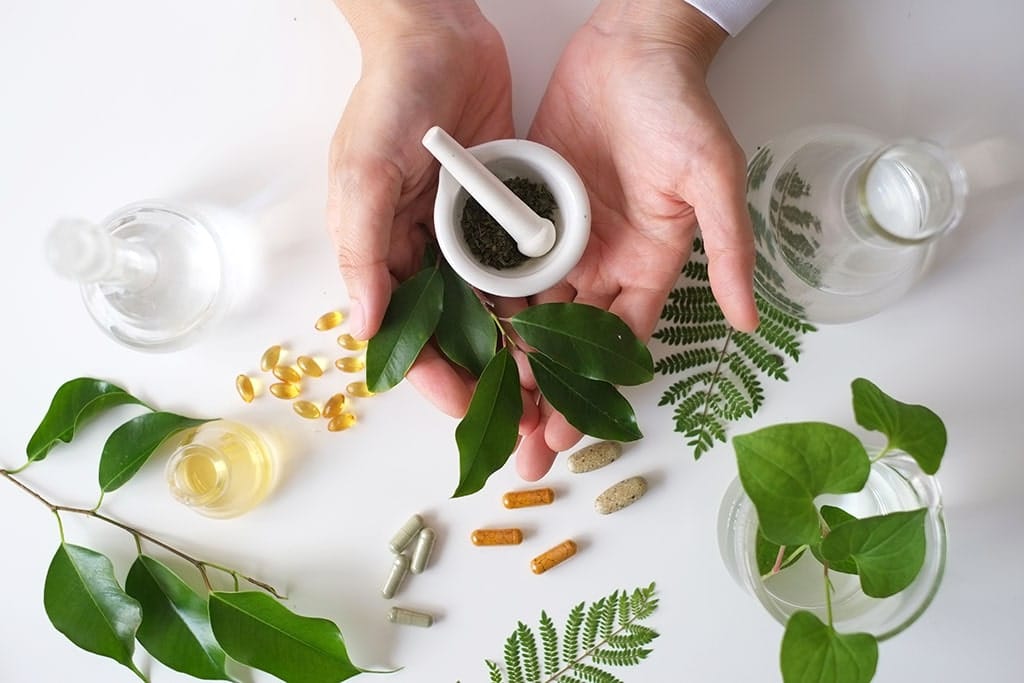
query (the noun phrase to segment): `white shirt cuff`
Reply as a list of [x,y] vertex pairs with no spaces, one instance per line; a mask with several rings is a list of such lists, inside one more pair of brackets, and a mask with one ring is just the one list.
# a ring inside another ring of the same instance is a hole
[[769,4],[771,0],[685,0],[714,21],[731,35],[735,36]]

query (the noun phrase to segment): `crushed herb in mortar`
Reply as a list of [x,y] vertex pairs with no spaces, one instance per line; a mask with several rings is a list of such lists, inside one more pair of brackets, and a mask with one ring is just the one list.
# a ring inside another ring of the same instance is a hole
[[[484,265],[497,269],[503,269],[517,266],[530,258],[519,252],[515,241],[490,214],[485,211],[475,199],[468,197],[461,219],[461,226],[466,244],[475,257]],[[551,219],[557,206],[551,192],[546,186],[521,177],[515,177],[502,182],[536,213],[543,218]]]

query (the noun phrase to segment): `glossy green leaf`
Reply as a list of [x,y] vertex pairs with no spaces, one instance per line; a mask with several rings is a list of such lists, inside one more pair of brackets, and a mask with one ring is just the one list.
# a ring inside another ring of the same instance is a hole
[[232,680],[225,670],[226,655],[216,641],[210,623],[207,602],[167,567],[151,557],[140,555],[133,564],[126,578],[125,591],[138,602],[142,609],[142,621],[137,633],[137,639],[155,659],[175,670],[197,678],[211,680]]
[[79,647],[92,653],[111,658],[127,667],[142,679],[147,680],[132,662],[136,632],[143,616],[138,602],[123,591],[116,580],[111,562],[107,557],[88,548],[62,543],[52,559],[44,583],[44,608],[53,626]]
[[593,306],[574,303],[549,303],[529,307],[510,319],[512,326],[526,342],[545,355],[579,375],[592,379],[619,385],[635,385],[644,383],[653,379],[653,360],[647,348],[618,316]]
[[870,683],[877,667],[878,649],[876,638],[867,633],[840,634],[809,612],[799,610],[789,618],[782,643],[780,661],[784,683]]
[[212,628],[217,640],[229,656],[242,663],[269,673],[289,683],[338,683],[362,672],[350,661],[341,632],[335,624],[328,620],[297,615],[266,593],[251,592],[212,592],[209,597],[209,609]]
[[99,466],[99,484],[102,491],[107,492],[116,490],[132,478],[160,445],[171,436],[183,430],[196,427],[211,420],[190,418],[171,413],[161,412],[154,412],[138,416],[118,427],[108,438],[104,445]]
[[82,377],[65,382],[56,392],[49,408],[42,421],[30,439],[27,448],[29,462],[43,459],[59,440],[70,444],[80,426],[91,418],[115,406],[134,403],[145,406],[146,404],[119,387],[106,381],[86,377]]
[[893,399],[868,380],[859,377],[852,384],[854,413],[858,424],[870,430],[882,432],[888,438],[888,447],[902,450],[915,459],[923,471],[931,475],[938,471],[947,443],[947,435],[944,423],[934,412],[924,406],[907,404]]
[[497,333],[496,323],[476,294],[447,264],[443,262],[441,269],[444,285],[443,308],[435,333],[438,345],[444,355],[476,376],[480,377],[485,367],[496,353]]
[[[759,527],[755,540],[755,555],[759,576],[763,577],[772,573],[779,558],[780,545],[769,541]],[[790,566],[798,560],[808,548],[802,545],[800,546],[786,546],[779,568],[780,571]]]
[[444,291],[442,277],[438,268],[430,266],[403,283],[392,293],[391,300],[379,330],[369,342],[366,357],[366,382],[371,391],[378,393],[388,390],[400,383],[437,326],[441,314]]
[[881,598],[896,594],[910,585],[918,574],[924,562],[926,547],[924,524],[927,511],[923,508],[918,510],[895,512],[883,515],[853,520],[837,526],[821,543],[820,553],[830,564],[853,561],[856,565],[862,589],[866,595]]
[[572,425],[585,434],[602,439],[626,442],[642,438],[634,412],[628,401],[611,384],[578,376],[539,352],[529,352],[528,359],[542,396]]
[[[841,508],[825,505],[820,510],[821,516],[830,531],[848,522],[858,519]],[[851,559],[839,561],[829,561],[829,570],[849,574],[858,574],[857,564]],[[820,542],[811,547],[812,554],[823,564],[827,561],[821,553]]]
[[867,481],[870,465],[868,455],[859,440],[846,430],[826,423],[807,422],[775,425],[733,438],[741,484],[756,508],[760,525],[766,538],[777,544],[791,546],[812,545],[822,537],[814,498],[824,493],[852,493],[860,490]]
[[452,497],[459,497],[473,493],[481,489],[489,476],[504,466],[515,447],[518,433],[518,426],[523,410],[517,366],[508,348],[500,350],[487,365],[478,382],[465,417],[460,422],[455,432],[460,458],[460,481]]

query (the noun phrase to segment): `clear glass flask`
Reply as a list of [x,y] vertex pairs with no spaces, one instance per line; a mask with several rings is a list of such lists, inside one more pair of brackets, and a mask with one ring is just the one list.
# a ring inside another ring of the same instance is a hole
[[957,225],[963,213],[967,190],[966,173],[957,160],[941,146],[927,140],[909,139],[888,142],[874,133],[853,127],[833,125],[800,129],[762,145],[747,166],[748,207],[753,221],[757,252],[754,282],[760,294],[787,313],[811,322],[840,323],[861,319],[877,313],[907,292],[925,271],[934,242]]

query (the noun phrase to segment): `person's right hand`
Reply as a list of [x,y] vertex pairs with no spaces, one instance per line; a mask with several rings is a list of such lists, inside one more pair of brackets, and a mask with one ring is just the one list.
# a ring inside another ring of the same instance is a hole
[[[439,166],[421,144],[422,135],[433,125],[439,125],[466,147],[490,140],[513,137],[509,68],[503,40],[472,0],[413,0],[364,2],[336,0],[359,39],[363,60],[361,77],[351,95],[333,139],[330,152],[327,222],[349,296],[352,335],[368,340],[379,328],[394,285],[418,271],[424,244],[428,237]],[[442,411],[459,418],[465,413],[472,390],[472,378],[449,364],[429,344],[406,377]]]

